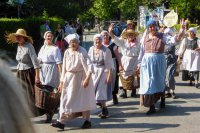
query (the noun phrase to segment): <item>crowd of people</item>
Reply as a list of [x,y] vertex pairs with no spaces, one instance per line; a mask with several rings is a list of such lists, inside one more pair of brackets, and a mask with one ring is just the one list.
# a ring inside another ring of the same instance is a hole
[[[183,80],[189,80],[191,85],[195,80],[195,87],[199,88],[198,81],[199,80],[200,62],[199,54],[200,48],[200,41],[196,36],[197,32],[195,28],[191,28],[187,30],[184,24],[182,24],[179,32],[176,35],[170,27],[163,27],[159,31],[156,21],[152,20],[148,21],[145,32],[140,40],[139,33],[135,30],[133,21],[127,20],[127,26],[119,37],[113,33],[114,24],[110,25],[107,31],[105,30],[99,34],[95,34],[93,38],[93,45],[88,52],[80,45],[82,40],[80,35],[74,32],[61,37],[70,45],[64,52],[60,46],[60,38],[57,38],[57,42],[53,42],[54,33],[49,29],[42,34],[43,40],[43,44],[37,56],[33,46],[33,39],[28,35],[24,29],[19,29],[14,33],[7,34],[7,43],[18,43],[16,58],[18,62],[17,69],[17,77],[20,79],[26,93],[26,98],[29,104],[29,107],[35,116],[46,113],[47,117],[46,122],[50,123],[55,112],[44,110],[34,106],[35,98],[34,84],[39,84],[51,86],[57,88],[61,94],[60,99],[59,111],[56,122],[51,124],[54,127],[64,129],[66,121],[82,116],[85,121],[82,126],[83,129],[91,128],[90,111],[96,108],[96,105],[100,106],[102,110],[98,116],[103,119],[108,118],[109,114],[108,108],[105,102],[112,100],[114,104],[118,104],[118,95],[119,87],[122,91],[120,97],[127,98],[127,91],[122,81],[139,75],[140,79],[140,85],[138,93],[140,96],[140,106],[150,107],[146,114],[149,115],[156,113],[155,104],[160,98],[160,108],[165,108],[165,97],[171,97],[176,98],[175,91],[175,75],[177,64],[182,58]],[[131,82],[131,97],[137,97],[135,82]],[[180,44],[180,48],[177,56],[175,53],[176,46]],[[64,33],[58,24],[57,34]]]

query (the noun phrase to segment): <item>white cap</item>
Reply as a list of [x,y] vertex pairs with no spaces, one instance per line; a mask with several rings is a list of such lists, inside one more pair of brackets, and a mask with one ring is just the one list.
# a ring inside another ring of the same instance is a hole
[[98,39],[103,40],[103,38],[101,34],[95,34],[93,38],[93,42],[96,38],[100,38]]
[[169,35],[172,36],[174,35],[174,31],[170,28],[169,27],[165,29],[164,32],[164,33]]
[[191,29],[190,27],[188,31],[191,31],[195,34],[197,34],[197,29],[193,27],[191,27]]
[[79,42],[80,42],[79,39],[79,35],[76,33],[72,34],[70,34],[64,38],[68,43],[69,45],[70,43],[70,41],[75,39]]

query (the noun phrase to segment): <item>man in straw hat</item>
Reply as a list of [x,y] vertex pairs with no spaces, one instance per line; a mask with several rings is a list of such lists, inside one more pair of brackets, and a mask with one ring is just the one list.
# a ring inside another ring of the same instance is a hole
[[164,54],[164,49],[168,46],[173,45],[180,41],[184,29],[181,28],[181,30],[177,36],[175,36],[171,37],[166,34],[161,33],[157,31],[156,24],[157,23],[153,20],[149,20],[147,24],[147,31],[143,38],[141,48],[140,55],[138,59],[139,60],[138,69],[140,69],[140,85],[139,94],[141,94],[141,105],[144,105],[145,107],[149,107],[149,109],[146,114],[148,115],[152,114],[156,112],[154,104],[158,101],[157,100],[161,99],[160,108],[164,108],[165,106],[165,99],[164,95],[165,83],[166,63],[166,60]]
[[38,62],[34,47],[33,46],[33,41],[31,37],[27,35],[25,30],[23,29],[19,29],[15,32],[17,33],[11,33],[6,35],[7,42],[10,43],[16,43],[18,44],[16,58],[18,62],[17,69],[17,76],[23,83],[27,95],[26,96],[27,100],[33,113],[36,115],[36,111],[34,103],[34,94],[35,96],[34,86],[35,82],[39,82],[40,81],[39,74],[39,62]]
[[[112,23],[109,28],[109,32],[111,37],[112,38],[114,43],[121,48],[122,58],[121,57],[121,62],[119,63],[122,68],[121,71],[121,73],[124,79],[126,79],[130,76],[133,76],[137,67],[137,61],[140,49],[140,44],[137,37],[138,35],[138,33],[131,29],[128,30],[123,33],[126,39],[119,38],[114,35],[112,31],[113,27]],[[123,97],[125,98],[127,97],[126,92],[126,90],[124,90],[124,94]],[[137,93],[133,85],[132,92]]]

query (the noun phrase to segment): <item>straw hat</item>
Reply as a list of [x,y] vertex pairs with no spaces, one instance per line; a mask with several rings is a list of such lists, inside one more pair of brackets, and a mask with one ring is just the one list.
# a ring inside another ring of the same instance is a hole
[[16,43],[17,42],[16,37],[17,36],[21,36],[27,39],[26,41],[32,44],[33,44],[33,42],[32,37],[31,37],[27,35],[25,30],[23,29],[19,29],[15,32],[17,33],[11,33],[6,35],[6,39],[9,44],[12,43]]
[[134,24],[132,20],[127,20],[127,25],[131,24],[134,25]]
[[127,39],[128,34],[133,34],[134,36],[138,36],[139,34],[140,33],[133,31],[135,30],[130,29],[128,30],[127,30],[121,33],[123,34],[121,35],[123,39]]

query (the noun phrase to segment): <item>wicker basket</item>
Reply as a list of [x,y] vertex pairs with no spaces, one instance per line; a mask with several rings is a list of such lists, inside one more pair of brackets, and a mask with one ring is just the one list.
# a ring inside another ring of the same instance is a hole
[[35,105],[36,107],[50,111],[55,111],[55,110],[57,107],[59,103],[60,97],[60,93],[58,92],[53,92],[54,90],[54,88],[50,86],[42,85],[35,85]]
[[133,75],[129,76],[127,76],[129,77],[125,79],[120,72],[119,75],[123,88],[123,89],[127,90],[131,90],[134,89],[134,76]]

